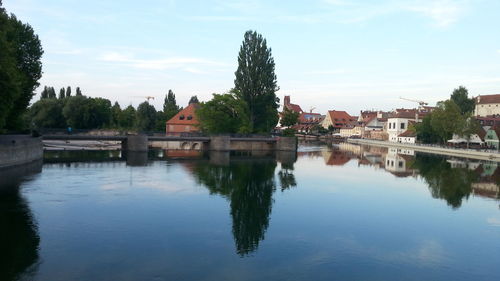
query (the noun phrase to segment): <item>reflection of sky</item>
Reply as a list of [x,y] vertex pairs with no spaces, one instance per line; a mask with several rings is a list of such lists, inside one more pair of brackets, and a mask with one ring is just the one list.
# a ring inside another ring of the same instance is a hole
[[500,239],[498,202],[472,196],[455,211],[442,200],[432,198],[425,183],[421,179],[396,177],[386,171],[369,166],[358,166],[356,161],[351,161],[343,166],[326,166],[322,157],[303,156],[295,163],[293,173],[298,185],[294,188],[281,192],[278,187],[273,196],[274,201],[268,229],[257,250],[248,257],[242,258],[235,253],[229,202],[217,195],[209,195],[208,190],[194,181],[191,167],[197,160],[182,162],[154,162],[145,167],[128,167],[123,162],[90,164],[68,167],[61,165],[45,165],[42,174],[22,187],[23,193],[37,219],[41,238],[41,263],[37,279],[44,280],[110,280],[315,280],[498,280],[500,276]]

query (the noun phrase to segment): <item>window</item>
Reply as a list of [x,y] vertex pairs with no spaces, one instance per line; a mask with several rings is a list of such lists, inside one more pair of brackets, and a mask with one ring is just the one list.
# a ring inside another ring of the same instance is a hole
[[192,116],[190,115],[188,115],[187,118],[187,120],[192,120]]
[[180,120],[184,120],[185,116],[184,115],[180,115],[179,118]]
[[401,129],[405,129],[405,123],[401,123],[400,126]]
[[398,164],[399,168],[403,168],[403,162],[401,161],[400,160]]

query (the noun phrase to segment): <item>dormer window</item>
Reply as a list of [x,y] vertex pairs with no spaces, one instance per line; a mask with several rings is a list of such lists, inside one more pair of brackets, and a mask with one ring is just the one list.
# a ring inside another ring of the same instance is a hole
[[179,120],[184,120],[185,116],[184,115],[180,115],[179,118]]
[[187,118],[187,120],[192,120],[192,116],[190,115],[188,115]]

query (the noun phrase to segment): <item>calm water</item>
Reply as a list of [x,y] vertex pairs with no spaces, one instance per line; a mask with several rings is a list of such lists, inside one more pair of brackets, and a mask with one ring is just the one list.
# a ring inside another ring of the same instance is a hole
[[127,162],[121,158],[119,152],[47,153],[45,163],[0,173],[0,280],[232,280],[500,280],[500,216],[498,187],[500,172],[496,164],[465,161],[398,150],[342,144],[337,146],[301,146],[296,160],[294,155],[237,155],[213,154],[206,157],[176,152],[153,152],[149,155],[127,155]]

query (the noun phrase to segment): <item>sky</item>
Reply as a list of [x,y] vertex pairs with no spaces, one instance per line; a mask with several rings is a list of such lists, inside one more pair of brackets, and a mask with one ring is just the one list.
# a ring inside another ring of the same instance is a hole
[[197,95],[201,101],[209,100],[213,93],[225,93],[233,87],[238,54],[245,30],[255,30],[264,36],[275,60],[280,99],[289,94],[292,102],[301,105],[303,110],[324,113],[328,110],[345,110],[354,116],[367,109],[386,110],[417,107],[417,103],[400,99],[400,97],[428,102],[432,105],[449,97],[455,87],[462,85],[468,88],[470,95],[500,94],[500,0],[316,0],[306,1],[242,0],[231,1],[215,0],[185,1],[147,0],[136,1],[122,0],[3,0],[4,7],[24,22],[30,23],[40,38],[44,49],[42,86],[65,87],[80,87],[85,95],[118,101],[122,107],[131,104],[135,106],[144,101],[146,96],[155,96],[153,103],[157,109],[161,109],[165,95],[171,88],[176,95],[178,104],[185,106],[192,95]]

